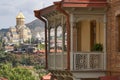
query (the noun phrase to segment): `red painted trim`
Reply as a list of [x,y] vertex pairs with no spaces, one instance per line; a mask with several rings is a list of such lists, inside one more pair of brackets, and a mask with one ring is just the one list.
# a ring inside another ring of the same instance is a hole
[[95,3],[97,4],[91,3],[92,4],[83,3],[85,4],[74,3],[76,4],[71,3],[67,4],[69,3],[65,3],[61,5],[64,7],[97,7],[95,8],[102,7],[107,7],[107,3],[102,4],[104,3],[99,4]]
[[107,0],[64,0],[64,2],[107,2]]
[[42,16],[51,12],[52,11],[56,10],[56,6],[54,5],[50,6],[49,6],[40,10],[39,9],[40,12],[41,17]]
[[106,7],[108,4],[107,0],[64,0],[62,3],[62,7]]
[[45,62],[46,66],[45,68],[47,69],[48,67],[48,62],[47,58],[48,60],[47,56],[48,58],[47,53],[47,22],[42,16],[41,18],[40,11],[39,9],[38,11],[34,11],[35,17],[36,17],[41,20],[45,23],[45,54],[46,64]]
[[97,2],[99,1],[94,2],[82,1],[84,2],[80,1],[82,2],[63,2],[66,3],[70,4],[68,3],[72,4],[70,3],[75,4],[103,4],[108,2],[101,1]]
[[70,26],[69,15],[66,11],[61,8],[61,2],[54,2],[54,4],[58,7],[56,9],[62,13],[67,17],[67,21],[66,25],[67,29],[67,69],[70,70]]

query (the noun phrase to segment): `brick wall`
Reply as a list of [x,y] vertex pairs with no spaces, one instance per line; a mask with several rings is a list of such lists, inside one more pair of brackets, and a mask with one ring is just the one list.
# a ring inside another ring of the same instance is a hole
[[109,75],[120,75],[120,51],[118,51],[118,50],[119,47],[118,46],[118,28],[116,22],[116,16],[120,14],[120,0],[113,0],[110,4],[108,9],[107,16],[107,68],[109,72],[110,70]]

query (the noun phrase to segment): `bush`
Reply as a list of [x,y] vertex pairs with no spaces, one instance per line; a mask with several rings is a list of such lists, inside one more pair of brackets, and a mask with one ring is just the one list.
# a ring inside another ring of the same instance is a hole
[[103,48],[102,44],[98,43],[94,45],[93,50],[94,51],[102,51],[103,49]]
[[18,54],[8,53],[0,52],[0,63],[4,63],[9,62],[7,63],[12,63],[13,66],[21,65],[34,66],[39,65],[44,66],[45,64],[44,63],[43,56],[42,56],[38,54]]
[[29,69],[22,67],[12,67],[12,65],[10,64],[0,64],[0,77],[3,77],[8,79],[9,80],[39,80],[39,75],[34,75],[36,74],[38,73],[35,73],[33,69]]
[[[3,51],[1,51],[0,54],[0,77],[3,77],[8,79],[9,80],[40,80],[36,78],[41,77],[46,74],[45,70],[43,69],[45,64],[44,64],[43,60],[43,56],[42,56],[38,54],[20,54],[6,53]],[[19,66],[32,66],[33,68],[34,69],[24,68]]]

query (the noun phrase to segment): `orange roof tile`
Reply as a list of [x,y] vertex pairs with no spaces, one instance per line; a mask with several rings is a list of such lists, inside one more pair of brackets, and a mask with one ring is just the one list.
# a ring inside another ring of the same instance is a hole
[[53,74],[49,73],[41,78],[43,79],[41,80],[50,80],[51,79],[51,75]]
[[[55,49],[50,49],[50,52],[53,53],[55,52]],[[57,52],[62,52],[62,50],[57,50]]]
[[5,78],[4,78],[0,78],[0,80],[9,80]]

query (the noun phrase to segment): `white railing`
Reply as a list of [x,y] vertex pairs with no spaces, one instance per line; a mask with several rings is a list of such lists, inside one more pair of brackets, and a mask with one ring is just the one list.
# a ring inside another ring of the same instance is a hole
[[89,53],[74,53],[74,59],[73,57],[74,63],[73,67],[74,65],[74,70],[103,70],[104,68],[104,58],[103,54],[105,53],[100,52],[102,53],[98,52],[91,52]]
[[62,70],[67,68],[67,54],[66,53],[62,54],[64,53],[55,53],[57,54],[53,53],[49,53],[48,56],[48,69],[52,69],[53,70],[57,69],[58,70]]

